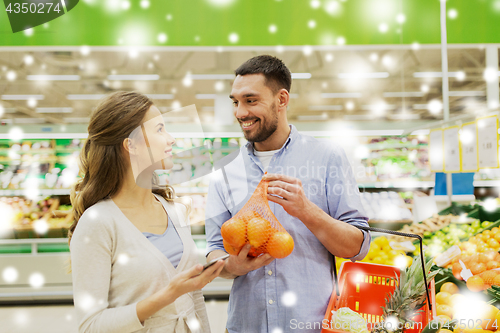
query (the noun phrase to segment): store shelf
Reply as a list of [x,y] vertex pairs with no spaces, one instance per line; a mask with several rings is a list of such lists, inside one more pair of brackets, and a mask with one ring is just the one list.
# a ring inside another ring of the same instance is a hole
[[366,147],[372,150],[382,150],[389,149],[408,148],[424,148],[428,147],[428,144],[418,144],[416,145],[411,143],[411,141],[409,141],[405,143],[375,143],[367,144]]
[[475,187],[500,187],[500,180],[476,180],[473,182],[474,186]]

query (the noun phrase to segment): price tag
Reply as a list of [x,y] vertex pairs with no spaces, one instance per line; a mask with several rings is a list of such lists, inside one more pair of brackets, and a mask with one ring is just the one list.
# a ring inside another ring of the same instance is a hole
[[478,165],[479,169],[486,168],[499,168],[498,151],[498,117],[496,116],[492,116],[481,118],[476,121],[477,125],[477,139],[478,161]]
[[443,149],[444,151],[443,143],[444,139],[443,138],[443,130],[439,129],[437,130],[431,130],[429,138],[429,157],[431,169],[432,172],[444,172],[444,158]]
[[470,122],[462,125],[460,136],[461,158],[461,168],[462,172],[476,172],[478,169],[477,142],[477,137],[476,122]]
[[444,129],[443,133],[444,137],[444,168],[445,172],[460,172],[460,155],[459,132],[459,126],[454,126]]

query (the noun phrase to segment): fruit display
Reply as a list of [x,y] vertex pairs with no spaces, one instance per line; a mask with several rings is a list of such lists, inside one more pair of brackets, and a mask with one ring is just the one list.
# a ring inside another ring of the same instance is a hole
[[[369,251],[367,255],[361,262],[365,262],[369,263],[389,265],[392,266],[396,266],[402,269],[402,268],[409,267],[413,261],[413,258],[407,255],[406,255],[405,251],[399,250],[395,250],[392,246],[396,247],[394,242],[389,242],[389,240],[386,236],[380,236],[373,239],[370,245]],[[339,269],[342,262],[347,261],[347,259],[340,258],[336,258],[337,271]]]
[[458,224],[452,223],[434,233],[426,232],[424,234],[423,244],[427,246],[426,252],[433,257],[443,252],[454,245],[460,245],[461,248],[468,245],[464,245],[465,239],[471,239],[479,231],[489,226],[491,222],[487,221],[481,223],[478,219],[471,223]]
[[491,331],[496,332],[500,327],[500,312],[498,308],[468,293],[462,293],[458,286],[451,282],[446,282],[441,287],[435,297],[436,303],[436,311],[437,319],[444,323],[450,322],[453,319],[455,323],[454,333],[487,333]]
[[[454,217],[453,215],[441,215],[435,214],[430,218],[426,219],[419,223],[412,223],[414,224],[404,226],[399,232],[415,234],[422,236],[428,235],[441,229],[449,225]],[[403,239],[399,237],[393,237],[390,239],[395,239],[399,241]],[[415,239],[410,238],[406,240],[410,240],[412,241]]]
[[237,214],[222,225],[221,231],[224,247],[229,254],[237,255],[245,244],[252,245],[248,256],[256,257],[262,254],[267,253],[275,258],[281,259],[286,257],[292,253],[294,246],[294,242],[291,236],[280,224],[270,209],[267,199],[267,191],[268,181],[262,180],[249,200]]

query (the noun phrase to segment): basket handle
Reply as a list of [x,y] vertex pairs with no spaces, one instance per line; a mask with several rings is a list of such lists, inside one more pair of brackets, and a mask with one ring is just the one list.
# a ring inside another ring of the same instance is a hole
[[[427,302],[431,311],[432,311],[432,304],[430,299],[430,295],[428,287],[426,274],[425,263],[423,253],[423,245],[421,236],[414,234],[405,233],[389,230],[377,228],[360,226],[353,225],[357,228],[361,230],[385,233],[400,236],[413,238],[417,238],[419,240],[420,252],[420,256],[423,274],[426,291]],[[335,256],[332,254],[333,260],[334,282],[337,296],[340,296],[339,289],[337,273]]]

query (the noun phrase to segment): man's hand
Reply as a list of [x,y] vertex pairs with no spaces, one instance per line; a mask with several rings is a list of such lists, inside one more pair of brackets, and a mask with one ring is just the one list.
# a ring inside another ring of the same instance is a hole
[[[256,258],[248,257],[248,254],[251,248],[250,244],[246,244],[241,250],[238,256],[232,255],[225,261],[223,272],[219,275],[224,278],[236,278],[234,277],[245,275],[251,271],[258,269],[271,263],[275,259],[268,254],[264,254]],[[211,260],[216,258],[220,256],[223,251],[216,250],[211,252],[207,259],[207,260]]]
[[263,180],[269,180],[268,191],[268,200],[281,205],[287,213],[302,220],[302,216],[316,207],[306,196],[301,183],[300,179],[280,174],[268,174],[263,176]]

